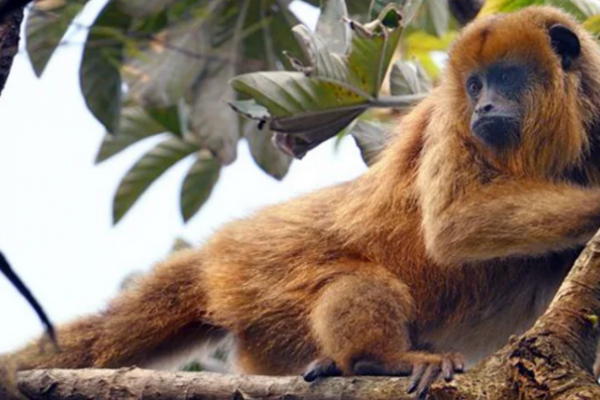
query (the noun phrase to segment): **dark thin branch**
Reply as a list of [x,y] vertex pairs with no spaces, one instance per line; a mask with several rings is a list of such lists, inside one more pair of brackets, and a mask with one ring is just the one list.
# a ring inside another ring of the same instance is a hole
[[45,326],[47,334],[51,341],[56,344],[56,340],[55,331],[53,326],[44,310],[28,288],[14,271],[1,251],[0,253],[0,271],[5,275],[8,280],[27,301],[34,310],[44,326]]
[[391,107],[394,108],[398,108],[402,109],[414,106],[417,103],[427,97],[427,93],[416,94],[395,96],[381,96],[369,102],[370,107],[385,108]]
[[15,55],[18,53],[18,46],[20,38],[20,28],[23,17],[23,9],[18,9],[11,13],[2,17],[1,8],[0,10],[0,93],[3,91],[10,72]]
[[[14,57],[18,51],[20,26],[23,19],[23,8],[29,1],[8,0],[0,1],[0,93],[3,91],[13,63]],[[34,310],[46,328],[47,333],[51,340],[56,344],[54,330],[52,325],[44,310],[34,297],[26,286],[12,268],[3,254],[0,251],[0,271],[28,302]]]
[[[0,0],[0,21],[4,22],[5,18],[9,18],[13,12],[16,14],[20,14],[22,19],[22,12],[25,6],[35,0]],[[20,10],[17,12],[14,11]]]

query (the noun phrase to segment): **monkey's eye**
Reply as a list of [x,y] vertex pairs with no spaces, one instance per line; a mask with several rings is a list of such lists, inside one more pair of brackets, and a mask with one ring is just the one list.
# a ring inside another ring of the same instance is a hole
[[513,84],[515,82],[517,74],[516,75],[515,71],[507,70],[509,71],[505,71],[500,74],[500,83],[506,86]]
[[482,84],[481,80],[477,77],[471,77],[467,82],[467,91],[469,95],[473,97],[477,97],[479,94],[482,88]]

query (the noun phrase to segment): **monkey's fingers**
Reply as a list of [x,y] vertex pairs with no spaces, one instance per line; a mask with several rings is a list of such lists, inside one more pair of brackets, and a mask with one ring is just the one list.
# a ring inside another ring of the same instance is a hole
[[445,381],[448,382],[452,380],[454,376],[454,366],[451,360],[445,357],[442,361],[441,369],[442,375]]
[[424,374],[421,378],[417,388],[417,392],[416,394],[419,399],[424,399],[430,386],[436,381],[440,374],[441,370],[439,365],[434,364],[430,364],[425,370]]
[[338,368],[336,364],[332,359],[328,358],[322,358],[314,361],[310,364],[303,375],[304,381],[311,382],[321,377],[329,377],[338,376],[342,375],[342,371]]
[[441,376],[447,381],[453,380],[455,373],[459,373],[464,371],[464,360],[461,354],[454,353],[439,355],[428,355],[420,354],[418,358],[413,359],[412,370],[410,381],[407,391],[409,393],[415,392],[419,399],[425,398],[427,392],[430,386]]
[[454,367],[454,372],[459,373],[460,373],[464,372],[465,368],[465,361],[463,355],[459,353],[452,353],[450,354],[444,355],[451,360]]
[[420,382],[424,375],[427,368],[427,364],[424,364],[420,363],[416,365],[414,365],[412,374],[410,380],[409,386],[407,390],[407,393],[413,393],[418,387]]

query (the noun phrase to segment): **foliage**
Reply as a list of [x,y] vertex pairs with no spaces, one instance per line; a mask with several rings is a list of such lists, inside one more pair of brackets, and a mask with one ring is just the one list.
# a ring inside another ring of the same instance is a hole
[[[385,141],[385,121],[378,121],[383,114],[363,111],[373,107],[404,107],[424,96],[439,73],[440,61],[459,27],[449,11],[448,0],[302,0],[322,10],[315,33],[303,26],[291,11],[292,0],[108,0],[89,30],[80,67],[80,85],[88,108],[107,130],[95,161],[99,163],[151,136],[163,135],[163,140],[143,156],[123,177],[114,198],[113,213],[115,223],[123,217],[159,176],[184,158],[194,158],[181,186],[180,205],[182,217],[186,222],[201,208],[218,180],[222,167],[235,161],[239,140],[246,139],[253,157],[259,167],[277,180],[285,177],[294,156],[301,157],[312,148],[341,131],[354,137],[366,160],[370,160]],[[26,24],[27,50],[36,75],[41,76],[53,54],[64,42],[68,27],[82,28],[75,18],[87,5],[87,0],[39,0],[31,7]],[[599,0],[488,0],[481,14],[510,11],[532,4],[551,4],[563,7],[580,19],[593,32],[600,33]],[[231,103],[238,114],[226,106]]]

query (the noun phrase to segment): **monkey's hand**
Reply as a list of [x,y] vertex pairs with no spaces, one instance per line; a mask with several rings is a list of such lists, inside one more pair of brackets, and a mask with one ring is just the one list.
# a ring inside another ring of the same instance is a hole
[[418,398],[424,398],[429,387],[441,376],[447,381],[451,381],[456,373],[464,372],[464,361],[463,356],[457,353],[435,354],[420,352],[405,352],[397,356],[395,361],[383,363],[366,358],[355,361],[351,373],[345,373],[336,365],[335,361],[329,358],[319,359],[310,364],[303,376],[306,381],[311,382],[320,377],[326,377],[346,375],[381,376],[410,376],[410,383],[408,389],[408,393],[416,392]]

